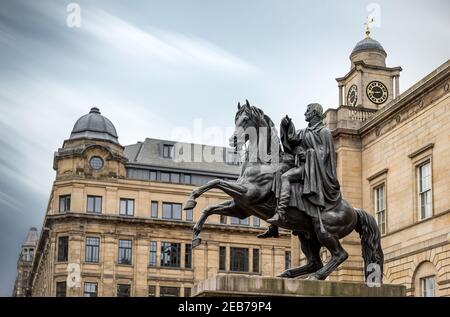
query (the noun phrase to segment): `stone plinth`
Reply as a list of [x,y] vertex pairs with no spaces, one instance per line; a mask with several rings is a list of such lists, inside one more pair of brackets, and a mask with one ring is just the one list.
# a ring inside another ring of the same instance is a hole
[[217,275],[210,278],[195,285],[193,289],[193,297],[200,297],[245,296],[290,296],[294,297],[301,296],[351,297],[401,297],[406,295],[406,286],[390,284],[383,284],[379,287],[369,287],[365,283],[349,282],[318,281],[299,279],[290,279],[234,274],[229,274],[225,275]]

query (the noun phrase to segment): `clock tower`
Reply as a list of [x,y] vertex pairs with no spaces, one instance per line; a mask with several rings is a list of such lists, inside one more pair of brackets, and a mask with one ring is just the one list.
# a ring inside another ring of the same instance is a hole
[[366,29],[366,37],[357,43],[350,55],[351,67],[349,72],[344,76],[336,79],[338,83],[339,93],[339,100],[338,106],[344,105],[345,106],[360,107],[377,110],[380,109],[390,101],[396,98],[399,94],[399,78],[402,67],[387,67],[385,61],[387,56],[386,52],[379,42],[370,37],[370,31],[368,27]]

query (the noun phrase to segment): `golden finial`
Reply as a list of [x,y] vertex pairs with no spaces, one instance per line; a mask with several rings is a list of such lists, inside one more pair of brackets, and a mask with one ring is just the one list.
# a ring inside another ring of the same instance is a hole
[[365,23],[364,22],[365,28],[365,33],[367,38],[370,37],[371,30],[370,29],[370,24],[374,22],[374,18],[373,17],[369,19],[369,17],[367,17],[367,19]]

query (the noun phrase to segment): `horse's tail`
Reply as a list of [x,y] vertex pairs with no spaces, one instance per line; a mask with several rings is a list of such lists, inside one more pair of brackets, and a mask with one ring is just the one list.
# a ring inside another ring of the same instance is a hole
[[383,269],[384,255],[381,246],[381,235],[377,224],[374,218],[369,214],[363,210],[355,208],[355,210],[358,216],[358,221],[355,230],[359,233],[361,240],[362,250],[362,254],[364,261],[364,269],[366,282],[370,273],[367,267],[372,263],[377,264],[380,269],[380,278],[379,282],[382,283],[383,273]]

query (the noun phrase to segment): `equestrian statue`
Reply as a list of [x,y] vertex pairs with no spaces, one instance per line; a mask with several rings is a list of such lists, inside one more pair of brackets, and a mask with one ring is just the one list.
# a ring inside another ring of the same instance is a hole
[[[211,205],[204,209],[193,229],[193,248],[201,243],[200,233],[207,218],[214,214],[235,217],[242,219],[252,216],[259,217],[270,224],[267,231],[257,236],[261,238],[279,237],[278,227],[290,230],[297,236],[307,261],[305,265],[289,269],[281,273],[280,277],[293,278],[309,274],[307,279],[324,280],[342,263],[349,257],[339,241],[354,230],[360,234],[364,264],[364,272],[367,280],[374,264],[378,267],[379,277],[378,282],[382,282],[384,256],[380,241],[380,233],[375,219],[362,209],[354,208],[342,197],[336,171],[336,161],[332,135],[330,131],[323,123],[323,107],[318,103],[308,104],[304,119],[309,123],[305,129],[296,130],[292,120],[287,116],[283,118],[280,127],[280,137],[271,119],[260,109],[247,102],[241,106],[239,102],[235,118],[235,130],[230,139],[230,145],[240,152],[244,152],[240,175],[237,181],[230,181],[215,179],[193,190],[184,207],[185,211],[196,207],[196,199],[204,193],[212,189],[220,189],[232,198],[216,205]],[[326,264],[322,263],[320,253],[321,247],[325,247],[331,254],[331,258]]]

